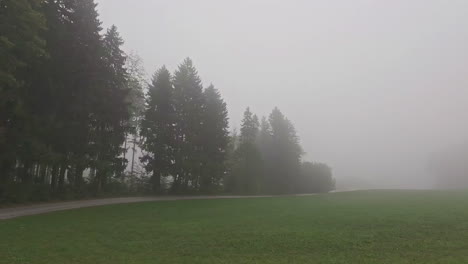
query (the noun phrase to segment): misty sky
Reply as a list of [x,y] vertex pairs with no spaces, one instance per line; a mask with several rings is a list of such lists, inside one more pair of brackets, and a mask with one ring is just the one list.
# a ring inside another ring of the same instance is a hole
[[325,162],[332,166],[338,183],[358,180],[376,187],[429,187],[433,182],[426,177],[427,157],[438,149],[468,141],[468,1],[464,0],[319,0],[300,1],[246,0],[229,1],[213,0],[98,0],[98,9],[105,28],[115,23],[126,42],[124,49],[136,51],[144,60],[148,76],[164,64],[172,70],[188,55],[192,58],[206,86],[212,82],[221,92],[228,104],[232,127],[238,127],[244,109],[249,105],[259,116],[268,114],[275,105],[295,124],[307,154],[304,159]]

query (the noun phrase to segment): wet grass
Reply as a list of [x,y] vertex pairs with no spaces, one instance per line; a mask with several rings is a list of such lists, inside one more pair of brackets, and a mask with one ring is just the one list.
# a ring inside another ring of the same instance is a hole
[[260,198],[245,199],[174,201],[116,205],[80,209],[0,221],[0,263],[42,263],[46,264],[65,263],[272,263],[387,263],[391,264],[410,263],[468,263],[468,192],[414,191],[363,191],[303,197]]

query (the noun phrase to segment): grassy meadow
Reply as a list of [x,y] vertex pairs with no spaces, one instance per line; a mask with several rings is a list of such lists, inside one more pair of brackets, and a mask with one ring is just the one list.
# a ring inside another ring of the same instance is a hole
[[0,221],[0,263],[17,264],[91,263],[95,264],[164,263],[355,263],[401,264],[406,263],[468,263],[468,191],[359,191],[302,197],[287,197],[153,202],[104,206],[59,212]]

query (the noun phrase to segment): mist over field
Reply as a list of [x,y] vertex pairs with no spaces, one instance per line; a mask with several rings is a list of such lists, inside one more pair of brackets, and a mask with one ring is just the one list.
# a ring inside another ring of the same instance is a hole
[[137,52],[143,59],[148,78],[164,63],[172,72],[187,55],[193,59],[202,79],[213,83],[220,91],[228,106],[231,128],[239,129],[243,111],[248,106],[259,115],[268,115],[276,105],[294,123],[306,155],[303,159],[324,162],[332,166],[338,189],[369,188],[433,188],[437,182],[430,168],[434,166],[433,157],[462,145],[468,141],[467,105],[468,91],[468,15],[468,2],[463,0],[445,1],[430,0],[402,1],[375,1],[369,0],[347,1],[274,1],[266,0],[246,1],[208,1],[98,0],[98,10],[105,29],[115,23],[125,41],[124,50]]
[[25,263],[269,263],[373,263],[410,264],[468,263],[468,173],[468,0],[410,0],[289,0],[0,0],[0,264]]

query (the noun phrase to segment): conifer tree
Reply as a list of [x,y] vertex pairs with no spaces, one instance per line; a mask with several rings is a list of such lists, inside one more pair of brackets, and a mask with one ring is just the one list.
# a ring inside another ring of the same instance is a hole
[[219,185],[225,171],[226,150],[229,141],[228,122],[228,114],[226,105],[219,92],[212,84],[204,91],[205,102],[203,116],[203,132],[202,136],[203,154],[203,165],[200,186],[200,191],[205,192],[213,192]]
[[291,193],[295,191],[297,179],[296,178],[299,173],[301,154],[302,156],[302,150],[299,144],[299,140],[292,124],[281,112],[278,108],[275,108],[270,115],[269,120],[271,128],[272,142],[270,151],[271,154],[268,159],[269,169],[270,169],[267,175],[266,183],[268,191],[272,193]]
[[175,156],[175,171],[173,187],[173,192],[188,191],[197,191],[199,187],[200,176],[202,171],[203,153],[203,142],[202,142],[204,102],[203,90],[201,81],[197,71],[190,58],[186,58],[178,68],[174,75],[174,99],[176,115],[176,145],[177,150]]
[[[44,48],[45,44],[41,34],[45,29],[45,21],[40,9],[41,0],[2,0],[0,3],[0,45],[0,196],[4,185],[9,179],[16,164],[19,147],[25,145],[20,142],[25,140],[30,136],[24,125],[27,121],[31,119],[31,113],[26,105],[28,98],[28,88],[26,84],[28,77],[28,70],[29,65],[39,58],[46,56],[46,52]],[[24,149],[23,153],[28,153]]]
[[48,128],[50,147],[56,155],[52,162],[53,170],[51,178],[51,187],[54,193],[59,193],[63,195],[66,181],[65,177],[71,166],[71,145],[69,141],[73,138],[72,117],[72,108],[76,108],[79,102],[75,97],[72,82],[72,76],[74,76],[76,66],[73,57],[75,56],[73,35],[71,33],[72,23],[74,23],[70,15],[73,6],[69,3],[62,0],[47,0],[44,4],[43,8],[47,23],[47,30],[45,37],[49,58],[42,66],[42,70],[46,73],[42,75],[41,86],[44,86],[48,93],[46,93],[49,97],[47,104],[49,109],[49,117],[46,122],[42,121]]
[[166,176],[173,175],[173,167],[175,147],[174,128],[175,122],[174,95],[174,91],[171,79],[171,74],[164,66],[154,74],[152,82],[149,87],[148,97],[143,119],[141,125],[141,133],[142,139],[141,147],[145,153],[141,160],[145,165],[146,170],[152,174],[151,182],[153,191],[157,193],[161,191],[161,183],[162,177]]
[[257,194],[262,192],[262,184],[260,178],[263,164],[262,162],[261,155],[256,145],[256,141],[259,128],[259,122],[257,116],[252,113],[248,107],[244,113],[244,117],[242,121],[240,138],[239,141],[239,145],[234,154],[234,159],[230,175],[227,181],[227,191],[229,192],[243,194]]
[[51,119],[51,134],[55,137],[51,148],[60,156],[58,164],[57,188],[63,192],[66,183],[73,185],[76,192],[81,193],[84,182],[83,173],[87,167],[97,168],[98,126],[103,124],[97,120],[102,120],[108,108],[104,105],[107,95],[103,91],[109,88],[110,71],[105,62],[106,52],[100,32],[102,30],[95,4],[93,0],[47,0],[44,7],[49,30],[46,35],[47,47],[50,52],[50,60],[45,66],[50,73],[43,82],[53,91],[51,100],[53,108]]
[[128,129],[125,125],[129,119],[129,109],[127,99],[129,90],[127,74],[125,66],[126,62],[126,57],[121,48],[123,41],[118,32],[116,27],[112,26],[107,31],[103,39],[104,56],[103,57],[103,72],[104,82],[94,90],[95,96],[104,100],[94,101],[98,104],[92,106],[95,111],[95,120],[91,120],[95,126],[92,136],[95,137],[93,141],[96,160],[95,159],[96,171],[95,185],[97,192],[101,191],[112,176],[122,176],[125,165],[125,160],[121,157],[122,149],[122,145],[125,139],[125,135]]

